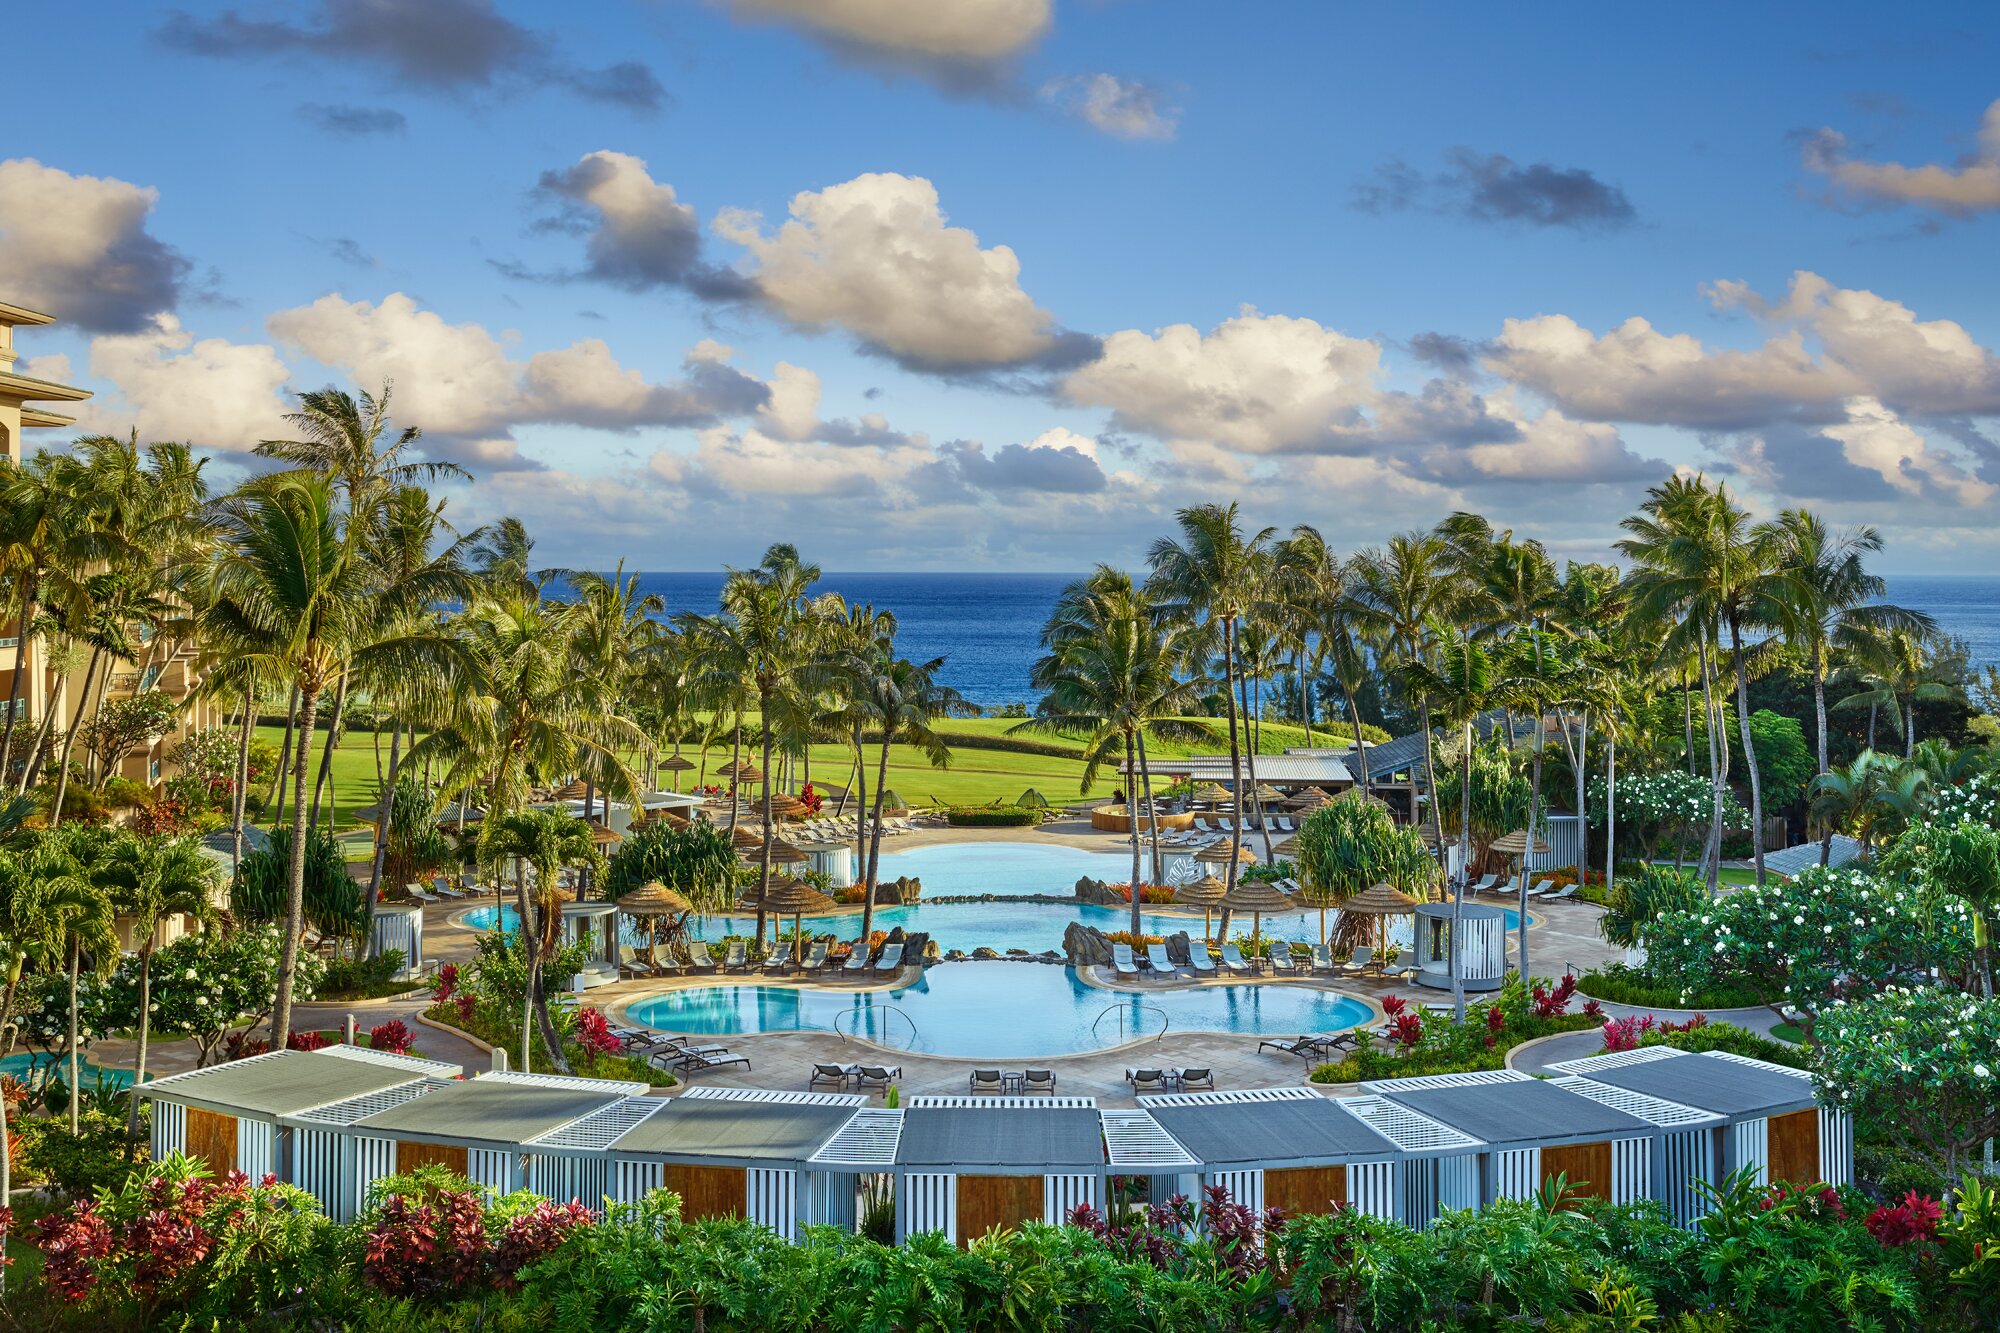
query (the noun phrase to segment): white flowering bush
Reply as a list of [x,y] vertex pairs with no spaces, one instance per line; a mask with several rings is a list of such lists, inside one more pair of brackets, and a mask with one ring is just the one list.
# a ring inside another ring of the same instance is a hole
[[1973,915],[1965,903],[1954,896],[1922,892],[1902,881],[1884,880],[1855,867],[1823,870],[1814,866],[1789,882],[1772,879],[1761,888],[1749,886],[1695,910],[1665,913],[1640,933],[1648,949],[1650,969],[1661,978],[1678,979],[1688,996],[1723,986],[1743,986],[1763,994],[1772,1010],[1795,1018],[1811,1042],[1817,1017],[1840,998],[1862,998],[1939,973],[1956,975],[1966,966],[1973,949]]
[[[261,1021],[273,1005],[283,932],[273,927],[204,932],[184,937],[158,952],[153,963],[151,987],[151,1027],[156,1041],[183,1032],[196,1043],[199,1065],[211,1063],[230,1030]],[[106,986],[111,1026],[137,1027],[137,961],[128,959]],[[324,974],[324,961],[304,949],[300,950],[295,993],[300,1000],[312,997]]]
[[[1619,837],[1636,839],[1642,847],[1642,859],[1652,860],[1662,839],[1705,831],[1713,810],[1710,778],[1676,769],[1650,774],[1621,775],[1616,782],[1616,813]],[[1605,780],[1600,777],[1591,780],[1588,804],[1592,826],[1604,826],[1609,805]],[[1733,791],[1724,793],[1723,820],[1725,828],[1739,828],[1748,824],[1748,815]]]
[[1992,827],[2000,827],[2000,772],[1983,772],[1974,775],[1961,784],[1937,789],[1927,805],[1924,814],[1926,820],[1942,826],[1964,821],[1976,822]]
[[2000,1001],[1982,999],[1950,987],[1891,987],[1864,999],[1831,1004],[1818,1019],[1815,1078],[1824,1102],[1852,1113],[1863,1136],[1905,1141],[1930,1157],[1948,1179],[1957,1176],[1961,1162],[1979,1153],[1988,1138],[2000,1136]]

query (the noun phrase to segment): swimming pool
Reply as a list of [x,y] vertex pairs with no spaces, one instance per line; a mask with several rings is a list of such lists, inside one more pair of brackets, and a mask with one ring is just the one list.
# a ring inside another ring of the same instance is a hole
[[[922,903],[907,907],[878,907],[873,914],[874,929],[929,932],[944,952],[988,947],[1001,952],[1017,948],[1033,953],[1060,949],[1065,928],[1073,920],[1110,932],[1129,927],[1129,909],[1016,900],[958,903]],[[1319,913],[1314,909],[1293,913],[1265,915],[1262,919],[1262,936],[1309,943],[1320,939]],[[754,916],[725,915],[694,919],[695,935],[712,941],[729,934],[754,935]],[[1184,931],[1198,935],[1203,924],[1201,916],[1141,911],[1142,932],[1161,935]],[[806,918],[808,931],[853,936],[861,929],[859,908],[849,913]],[[488,906],[467,911],[460,919],[472,929],[492,929],[495,908]],[[1391,939],[1408,949],[1413,936],[1410,919],[1391,922]],[[1253,922],[1240,913],[1232,922],[1232,934],[1247,934]],[[515,909],[506,907],[503,919],[507,930],[515,928]],[[1507,929],[1514,930],[1519,916],[1507,908]],[[1337,924],[1338,912],[1328,912],[1329,930]]]
[[931,968],[913,985],[884,993],[747,985],[689,987],[634,1002],[626,1011],[634,1021],[672,1031],[717,1036],[790,1031],[836,1031],[911,1052],[967,1059],[1039,1058],[1094,1050],[1161,1033],[1164,1010],[1169,1052],[1176,1033],[1203,1031],[1267,1036],[1347,1029],[1368,1021],[1374,1011],[1358,998],[1291,984],[1224,985],[1133,994],[1086,986],[1068,967],[1008,962],[965,962]]

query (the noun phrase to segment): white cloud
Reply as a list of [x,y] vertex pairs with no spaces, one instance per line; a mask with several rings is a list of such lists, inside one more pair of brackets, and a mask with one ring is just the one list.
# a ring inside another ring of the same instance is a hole
[[1978,149],[1953,165],[1928,164],[1912,166],[1888,162],[1865,162],[1848,157],[1848,140],[1838,132],[1828,128],[1809,138],[1804,151],[1805,165],[1853,195],[1878,202],[1916,205],[1959,216],[2000,208],[2000,100],[1995,100],[1985,111],[1978,134]]
[[[100,336],[91,341],[89,376],[112,387],[74,409],[78,430],[123,435],[135,428],[145,441],[182,441],[196,446],[234,452],[247,451],[260,441],[282,433],[283,415],[293,407],[283,393],[290,372],[275,348],[266,344],[238,344],[219,338],[195,339],[172,315],[162,314],[145,333]],[[66,357],[50,356],[28,362],[24,372],[69,383],[72,372]]]
[[44,311],[89,332],[144,333],[155,315],[175,309],[190,265],[186,259],[146,231],[149,216],[158,199],[158,191],[113,178],[73,175],[27,157],[0,161],[0,290],[7,300]]
[[934,184],[920,177],[873,173],[815,192],[801,192],[790,201],[790,220],[768,234],[759,215],[727,209],[716,219],[718,233],[745,246],[756,262],[754,284],[768,306],[794,323],[812,330],[836,325],[856,334],[865,344],[917,369],[956,371],[1023,365],[1060,352],[1062,342],[1051,315],[1037,306],[1019,284],[1020,263],[1005,245],[982,249],[973,231],[947,225]]
[[1107,72],[1062,78],[1046,84],[1041,91],[1045,99],[1101,131],[1119,138],[1166,140],[1174,137],[1178,123],[1179,110],[1165,105],[1158,89],[1141,81],[1123,79]]
[[510,358],[504,342],[477,323],[452,324],[399,291],[374,304],[330,294],[309,305],[273,314],[268,325],[279,340],[364,385],[395,384],[399,419],[421,426],[445,453],[497,464],[513,459],[512,428],[523,421],[559,422],[621,431],[647,426],[704,424],[757,409],[768,396],[763,384],[726,364],[727,349],[704,340],[687,360],[685,379],[660,384],[619,363],[605,342],[591,338],[520,361]]
[[1847,421],[1822,428],[1820,434],[1840,444],[1847,462],[1875,473],[1892,488],[1908,496],[1943,500],[1961,507],[1982,505],[1993,498],[1997,487],[1971,476],[1951,456],[1930,447],[1925,438],[1873,398],[1857,398],[1846,405]]
[[813,438],[818,428],[822,389],[820,377],[809,369],[781,361],[775,367],[769,386],[768,400],[758,411],[759,425],[772,435],[789,440],[805,440]]
[[1663,478],[1669,470],[1665,463],[1634,454],[1613,425],[1573,420],[1553,408],[1529,418],[1508,391],[1486,397],[1483,404],[1490,417],[1512,428],[1512,437],[1420,450],[1408,465],[1412,472],[1452,484],[1527,482],[1564,486]]
[[1015,55],[1039,39],[1052,22],[1052,0],[725,0],[733,11],[746,17],[768,17],[792,22],[810,33],[846,46],[857,45],[880,52],[961,61],[992,61]]
[[679,201],[673,186],[653,179],[644,160],[622,152],[600,150],[584,154],[572,167],[542,173],[537,193],[560,204],[559,214],[540,223],[541,229],[567,231],[586,235],[586,266],[575,275],[538,275],[508,264],[501,267],[514,276],[588,278],[635,292],[680,286],[708,299],[733,299],[747,294],[747,286],[739,274],[703,262],[701,229],[693,208]]
[[1254,454],[1334,448],[1340,435],[1363,425],[1362,410],[1375,400],[1381,348],[1376,342],[1347,336],[1309,319],[1263,314],[1249,307],[1204,335],[1190,324],[1172,325],[1150,334],[1132,329],[1105,338],[1102,357],[1072,372],[1063,382],[1063,392],[1077,404],[1109,407],[1118,425],[1169,440],[1206,441]]

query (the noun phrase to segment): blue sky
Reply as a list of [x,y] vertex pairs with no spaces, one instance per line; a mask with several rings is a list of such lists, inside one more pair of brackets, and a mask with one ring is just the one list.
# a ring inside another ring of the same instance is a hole
[[1378,7],[1104,0],[607,0],[587,7],[460,0],[245,0],[236,6],[29,7],[9,20],[22,49],[0,188],[0,297],[54,310],[66,325],[21,336],[26,369],[96,388],[82,425],[206,444],[229,479],[298,388],[394,382],[399,418],[478,476],[453,502],[462,522],[520,513],[551,560],[678,569],[752,560],[767,541],[791,536],[829,567],[1074,569],[1091,560],[1133,561],[1182,503],[1237,498],[1255,523],[1315,523],[1346,548],[1471,507],[1574,556],[1598,556],[1644,488],[1678,466],[1724,474],[1757,512],[1799,502],[1886,530],[1889,570],[1990,571],[2000,494],[2000,297],[1992,287],[2000,178],[2000,15],[1989,6],[1687,6],[1650,12],[1579,5]]

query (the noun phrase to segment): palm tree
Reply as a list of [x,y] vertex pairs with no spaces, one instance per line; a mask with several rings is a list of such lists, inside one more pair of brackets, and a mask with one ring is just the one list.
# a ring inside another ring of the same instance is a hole
[[[1421,673],[1411,677],[1404,671],[1427,662],[1435,644],[1434,627],[1453,616],[1461,597],[1450,570],[1451,550],[1445,539],[1434,533],[1412,533],[1392,538],[1383,549],[1361,552],[1356,558],[1358,580],[1354,616],[1363,629],[1379,636],[1392,654],[1391,675],[1404,682],[1426,679]],[[1435,803],[1436,781],[1430,698],[1420,689],[1414,689],[1425,745],[1424,760],[1426,789],[1431,798],[1432,833],[1440,849],[1443,845],[1442,823]]]
[[[577,595],[574,648],[577,671],[594,680],[610,705],[616,706],[630,695],[658,631],[658,616],[665,614],[665,600],[659,595],[639,592],[640,576],[625,574],[622,560],[610,576],[588,571],[551,571],[567,582]],[[578,757],[588,784],[584,814],[587,820],[591,815],[591,795],[599,781],[596,766]]]
[[1819,516],[1800,508],[1783,510],[1773,525],[1780,564],[1792,572],[1780,610],[1780,627],[1791,650],[1804,656],[1813,689],[1816,725],[1818,773],[1829,772],[1826,682],[1841,643],[1853,640],[1862,631],[1901,627],[1926,635],[1936,630],[1929,615],[1885,604],[1886,583],[1865,568],[1865,557],[1882,551],[1884,544],[1879,532],[1869,525],[1833,533]]
[[[866,731],[874,717],[872,682],[877,662],[893,661],[897,623],[893,612],[877,611],[872,604],[850,604],[840,601],[828,606],[829,631],[836,646],[836,681],[846,739],[852,759],[852,775],[847,794],[854,797],[857,816],[868,808]],[[870,832],[866,819],[856,818],[855,882],[864,883]],[[864,908],[864,928],[872,923],[872,884]]]
[[[53,583],[58,592],[100,552],[97,535],[77,519],[78,501],[84,465],[76,457],[42,452],[21,464],[0,457],[0,575],[11,581],[13,595],[10,603],[20,639],[19,658],[25,661],[31,644],[49,628],[43,618],[45,599]],[[0,731],[0,779],[9,772],[25,673],[17,670],[12,676],[4,731]],[[36,653],[38,669],[49,669],[45,651]],[[25,767],[24,778],[15,790],[26,790]]]
[[1311,746],[1311,682],[1330,667],[1338,683],[1353,732],[1358,787],[1366,792],[1371,781],[1358,696],[1367,669],[1356,596],[1359,565],[1341,561],[1316,528],[1300,524],[1275,548],[1274,586],[1287,618],[1287,638],[1294,644],[1301,695],[1301,712]]
[[1131,930],[1141,929],[1142,841],[1139,811],[1142,800],[1151,816],[1156,883],[1159,878],[1158,820],[1151,798],[1150,770],[1144,759],[1144,737],[1149,733],[1180,741],[1194,741],[1205,734],[1198,725],[1174,720],[1191,706],[1196,686],[1178,677],[1177,626],[1161,616],[1128,574],[1102,565],[1091,577],[1066,587],[1041,637],[1049,652],[1034,665],[1031,682],[1045,692],[1035,718],[1009,731],[1034,730],[1059,734],[1086,733],[1082,790],[1089,791],[1107,758],[1121,751],[1132,794],[1126,803],[1131,826]]
[[297,689],[300,707],[300,742],[293,756],[293,806],[286,930],[272,1019],[273,1046],[281,1049],[288,1038],[299,939],[302,928],[307,817],[306,782],[311,738],[321,697],[358,660],[371,670],[402,673],[411,679],[439,667],[441,645],[436,635],[408,629],[422,610],[452,595],[460,586],[456,577],[434,571],[385,584],[366,551],[341,541],[330,483],[311,474],[289,474],[268,479],[243,492],[230,506],[227,520],[230,540],[211,626],[225,652],[262,678]]
[[[156,949],[156,935],[160,922],[184,914],[207,926],[215,916],[210,892],[214,881],[213,867],[192,840],[154,837],[137,837],[120,841],[115,850],[115,885],[111,895],[118,912],[132,920],[130,938],[135,942],[139,968],[137,1048],[133,1084],[135,1088],[145,1082],[150,1028],[151,965]],[[128,1135],[137,1137],[138,1099],[136,1095],[129,1100]]]
[[[507,858],[514,859],[520,927],[519,936],[527,965],[521,1052],[521,1071],[530,1072],[534,1033],[537,1026],[552,1063],[559,1073],[568,1074],[571,1070],[548,1012],[542,973],[543,950],[559,932],[556,893],[560,870],[567,865],[580,865],[601,871],[602,863],[587,822],[560,810],[529,809],[510,812],[483,822],[480,847],[485,858],[495,863]],[[529,891],[528,870],[534,871],[534,892]]]
[[1835,707],[1844,709],[1868,706],[1871,711],[1871,732],[1874,710],[1886,706],[1904,738],[1904,758],[1914,756],[1917,730],[1915,704],[1930,701],[1963,702],[1963,693],[1956,685],[1937,678],[1932,647],[1934,635],[1912,625],[1887,624],[1879,626],[1859,626],[1843,632],[1842,641],[1861,675],[1864,689],[1841,700]]
[[[1162,614],[1183,621],[1191,631],[1187,643],[1191,659],[1203,651],[1219,651],[1223,667],[1231,766],[1233,812],[1230,859],[1226,872],[1226,884],[1234,888],[1244,825],[1244,776],[1238,705],[1236,639],[1239,623],[1256,611],[1262,599],[1272,527],[1245,534],[1240,525],[1237,504],[1186,507],[1175,514],[1181,537],[1156,539],[1146,557],[1152,573],[1147,588],[1160,602]],[[1219,927],[1226,936],[1231,912],[1224,907]]]
[[1835,767],[1815,778],[1811,788],[1809,818],[1823,829],[1820,865],[1828,864],[1833,833],[1844,829],[1850,831],[1860,845],[1862,861],[1866,863],[1879,833],[1893,833],[1919,816],[1932,787],[1930,775],[1921,767],[1908,761],[1866,749],[1844,768]]
[[1471,867],[1472,769],[1475,719],[1495,702],[1497,675],[1492,657],[1486,648],[1467,633],[1453,640],[1442,625],[1434,626],[1430,637],[1439,644],[1431,661],[1419,659],[1403,662],[1397,671],[1409,691],[1435,704],[1448,722],[1461,729],[1460,830],[1460,871],[1454,885],[1450,966],[1456,1022],[1464,1021],[1464,992],[1461,971],[1462,911],[1464,887]]
[[872,924],[872,910],[879,867],[887,768],[892,745],[899,742],[915,747],[936,768],[948,767],[951,757],[949,748],[931,723],[942,717],[976,712],[952,689],[937,684],[933,676],[944,665],[941,657],[920,664],[895,657],[887,642],[878,640],[872,651],[851,658],[847,664],[853,708],[861,712],[879,732],[877,779],[869,823],[869,842],[862,877],[864,888],[864,941]]
[[798,725],[803,715],[802,677],[811,665],[811,638],[806,628],[814,613],[807,594],[820,575],[819,567],[803,564],[793,546],[780,543],[769,548],[757,569],[731,571],[722,591],[720,615],[688,617],[684,623],[699,647],[702,692],[714,697],[747,685],[755,694],[762,734],[764,847],[760,855],[756,938],[761,948],[765,937],[766,913],[762,902],[769,889],[772,844],[773,748],[781,728]]
[[80,1131],[80,1034],[78,993],[81,968],[87,957],[99,974],[108,974],[119,956],[111,892],[119,874],[115,862],[116,836],[107,829],[74,824],[49,830],[38,838],[27,854],[27,873],[43,881],[43,909],[47,914],[48,941],[58,947],[68,981],[67,1040],[70,1090],[69,1129],[73,1137]]

